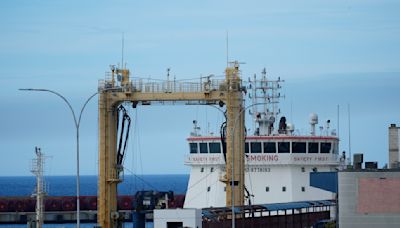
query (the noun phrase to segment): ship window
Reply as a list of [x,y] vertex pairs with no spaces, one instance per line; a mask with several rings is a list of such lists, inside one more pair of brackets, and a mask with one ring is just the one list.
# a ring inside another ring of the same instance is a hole
[[331,143],[321,143],[321,153],[329,153],[331,149]]
[[305,167],[301,167],[301,171],[304,172],[305,172]]
[[288,142],[278,142],[278,153],[289,153],[290,151],[290,143]]
[[250,143],[251,149],[251,153],[261,153],[261,142],[252,142]]
[[318,143],[314,142],[309,142],[308,145],[308,153],[318,153]]
[[207,143],[200,143],[200,153],[208,153]]
[[306,153],[306,143],[304,142],[292,142],[292,153]]
[[189,143],[190,149],[190,153],[198,153],[198,144],[196,143]]
[[220,143],[209,143],[210,151],[210,153],[221,153],[221,148]]
[[214,167],[211,167],[210,170],[210,172],[213,172],[214,171]]
[[209,187],[211,186],[207,187],[207,191],[210,192],[211,187]]
[[266,192],[270,192],[268,191],[270,190],[268,186],[265,188]]
[[201,168],[200,172],[204,172],[204,167],[201,167]]
[[249,153],[249,143],[245,143],[245,153]]
[[305,187],[301,187],[301,191],[304,192],[305,192]]
[[264,147],[264,153],[276,153],[276,143],[274,142],[265,142],[263,143]]
[[283,193],[284,192],[286,192],[286,187],[284,185],[282,188]]

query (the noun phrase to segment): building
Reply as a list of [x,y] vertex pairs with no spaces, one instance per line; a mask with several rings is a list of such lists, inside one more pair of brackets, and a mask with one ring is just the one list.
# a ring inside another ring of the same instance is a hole
[[399,160],[400,155],[399,144],[399,129],[400,127],[397,127],[396,124],[391,124],[389,128],[389,162],[388,166],[390,169],[395,168],[399,168]]
[[350,227],[354,228],[359,227],[400,227],[400,170],[390,169],[383,170],[345,170],[338,172],[339,214],[339,227],[343,228]]

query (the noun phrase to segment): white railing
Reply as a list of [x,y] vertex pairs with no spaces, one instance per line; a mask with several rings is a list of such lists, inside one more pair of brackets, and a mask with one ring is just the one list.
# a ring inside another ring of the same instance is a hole
[[224,82],[224,80],[209,80],[205,82],[192,82],[170,81],[152,81],[145,79],[132,79],[129,85],[121,86],[119,82],[115,82],[114,86],[112,85],[111,76],[110,74],[106,74],[105,80],[99,80],[98,88],[100,89],[111,89],[109,88],[121,89],[124,91],[138,92],[145,93],[169,93],[192,92],[207,92],[219,90],[226,88],[227,87],[221,86]]

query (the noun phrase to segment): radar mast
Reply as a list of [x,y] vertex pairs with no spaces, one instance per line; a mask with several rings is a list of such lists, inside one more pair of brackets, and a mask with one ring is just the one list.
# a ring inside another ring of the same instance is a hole
[[281,87],[280,83],[284,82],[279,76],[277,80],[268,80],[265,67],[261,73],[261,79],[257,78],[255,73],[253,81],[249,78],[249,88],[252,92],[248,95],[251,99],[253,104],[261,104],[259,105],[254,105],[250,113],[252,117],[255,124],[255,130],[254,135],[261,135],[265,136],[274,134],[274,124],[280,112],[278,108],[279,99],[283,97],[280,92]]

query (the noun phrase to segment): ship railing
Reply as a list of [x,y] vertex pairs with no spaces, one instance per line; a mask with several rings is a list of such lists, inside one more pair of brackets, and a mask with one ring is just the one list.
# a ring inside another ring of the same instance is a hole
[[222,80],[213,80],[206,82],[191,82],[169,81],[150,81],[146,82],[142,79],[136,79],[131,81],[131,85],[132,91],[136,92],[149,93],[169,93],[192,92],[204,92],[215,91],[220,89],[223,82]]
[[113,84],[112,77],[112,73],[107,72],[104,79],[100,80],[98,86],[99,90],[112,88],[119,89],[119,88],[125,91],[137,92],[148,93],[178,93],[183,92],[187,93],[192,92],[194,93],[199,92],[208,92],[220,90],[226,90],[225,80],[202,80],[201,78],[199,82],[192,81],[160,80],[156,80],[137,78],[132,78],[129,85],[122,86],[115,78]]

